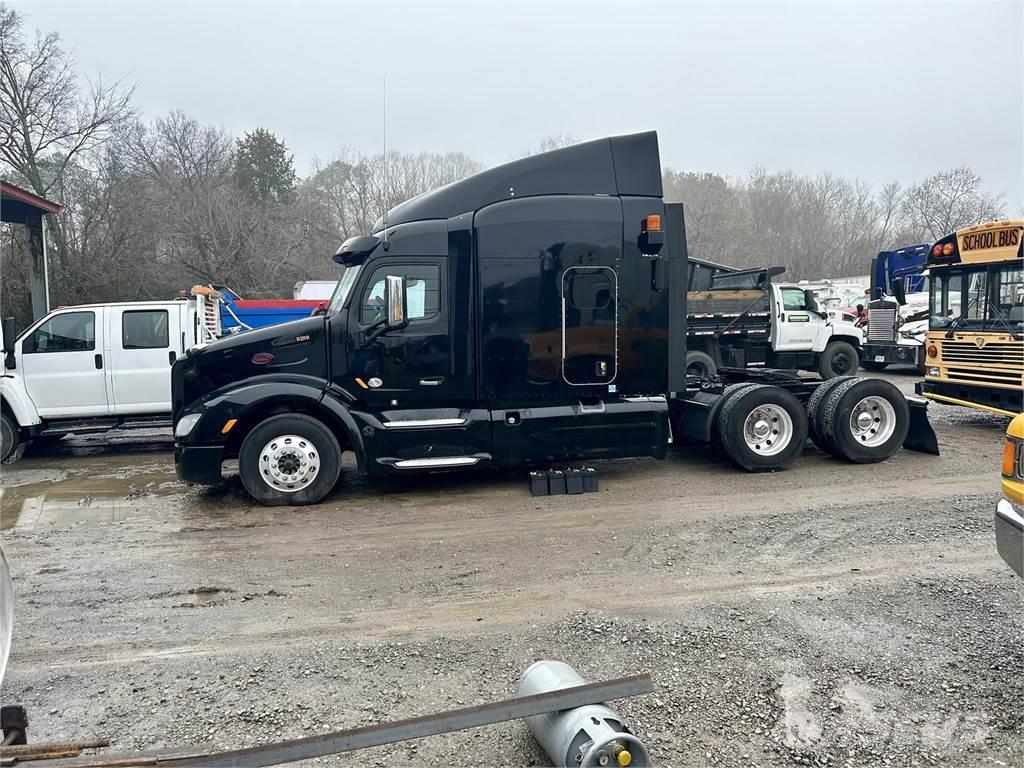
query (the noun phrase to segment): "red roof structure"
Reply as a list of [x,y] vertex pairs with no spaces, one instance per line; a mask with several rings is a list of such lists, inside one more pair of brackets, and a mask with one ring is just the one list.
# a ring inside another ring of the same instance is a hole
[[[2,210],[3,221],[24,221],[24,208],[34,209],[37,214],[42,213],[57,214],[62,206],[8,182],[0,180],[0,199],[2,199]],[[18,215],[17,219],[9,218],[9,210],[12,215]]]

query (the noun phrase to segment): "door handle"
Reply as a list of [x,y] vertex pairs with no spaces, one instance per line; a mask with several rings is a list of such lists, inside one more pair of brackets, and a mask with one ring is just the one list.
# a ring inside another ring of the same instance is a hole
[[176,358],[176,354],[174,350],[170,350],[168,353],[169,363],[172,364],[175,362]]
[[419,381],[421,386],[436,386],[440,385],[443,381],[445,377],[427,377],[429,378],[424,378]]
[[99,370],[103,369],[103,361],[102,354],[96,353],[94,357],[95,368]]

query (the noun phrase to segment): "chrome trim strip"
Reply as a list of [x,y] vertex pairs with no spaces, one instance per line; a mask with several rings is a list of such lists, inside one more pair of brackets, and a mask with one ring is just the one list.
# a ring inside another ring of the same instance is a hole
[[479,457],[463,456],[455,456],[451,457],[441,457],[412,459],[402,460],[395,462],[394,466],[401,469],[450,467],[474,465],[480,461]]
[[389,429],[419,428],[432,427],[441,427],[460,426],[465,424],[467,420],[463,418],[444,418],[438,419],[392,421],[384,422],[384,428]]

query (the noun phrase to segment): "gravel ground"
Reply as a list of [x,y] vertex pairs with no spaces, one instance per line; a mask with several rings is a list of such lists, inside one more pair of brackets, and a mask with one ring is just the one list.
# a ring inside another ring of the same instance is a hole
[[[601,492],[577,497],[531,499],[521,472],[426,476],[372,486],[347,476],[335,496],[316,508],[272,510],[250,505],[236,482],[212,491],[177,486],[166,435],[120,436],[112,449],[91,437],[36,448],[3,470],[0,525],[17,592],[15,644],[0,700],[27,705],[34,740],[109,736],[118,750],[198,744],[227,748],[434,712],[513,695],[519,674],[538,657],[564,659],[593,680],[648,670],[658,692],[615,704],[661,765],[1021,765],[1024,761],[1024,587],[996,555],[991,526],[1005,418],[932,405],[943,457],[902,452],[881,466],[851,466],[809,450],[792,470],[774,475],[741,474],[707,452],[687,448],[664,462],[638,460],[600,463]],[[547,765],[522,723],[514,722],[322,760],[329,765]]]

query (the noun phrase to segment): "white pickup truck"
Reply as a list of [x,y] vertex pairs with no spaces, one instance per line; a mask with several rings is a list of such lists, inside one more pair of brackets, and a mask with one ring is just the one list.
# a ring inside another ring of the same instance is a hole
[[216,337],[219,320],[215,305],[200,299],[180,300],[82,305],[57,308],[28,327],[18,338],[13,338],[13,320],[3,321],[4,364],[0,380],[0,460],[10,460],[26,442],[38,436],[169,424],[171,410],[170,365],[188,349]]

